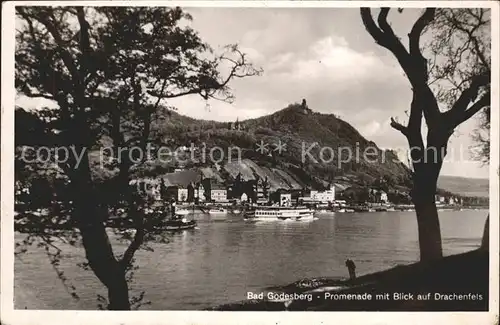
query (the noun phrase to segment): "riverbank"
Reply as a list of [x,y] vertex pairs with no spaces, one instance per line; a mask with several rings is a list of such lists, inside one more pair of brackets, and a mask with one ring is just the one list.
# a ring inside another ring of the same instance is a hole
[[[316,279],[305,279],[283,286],[269,288],[263,293],[264,299],[254,299],[215,307],[211,310],[232,311],[348,311],[488,311],[489,271],[489,256],[487,252],[475,250],[465,253],[446,257],[439,261],[432,263],[417,263],[405,266],[399,266],[388,270],[362,276],[353,280],[340,280],[324,278]],[[267,299],[268,293],[272,293],[275,297],[284,298],[279,301],[271,301]]]
[[[344,263],[347,258],[354,259],[358,276],[387,270],[398,265],[408,265],[418,261],[418,236],[414,212],[392,212],[384,213],[322,214],[318,220],[311,222],[276,222],[248,223],[229,213],[225,221],[215,220],[207,215],[194,215],[200,229],[170,234],[159,240],[153,239],[147,243],[153,250],[139,250],[136,254],[136,265],[140,267],[135,273],[134,289],[146,292],[145,299],[152,302],[144,310],[201,310],[245,300],[249,291],[257,291],[280,284],[289,284],[301,279],[319,278],[344,279],[348,274]],[[61,269],[71,284],[75,285],[80,301],[73,301],[56,275],[43,247],[30,246],[26,253],[15,259],[15,272],[16,296],[25,288],[30,289],[26,296],[41,300],[47,309],[78,309],[93,310],[97,308],[96,293],[105,295],[106,291],[92,272],[83,270],[77,265],[86,261],[84,249],[79,245],[72,246],[64,242],[56,242],[62,250]],[[440,212],[443,243],[443,251],[446,256],[463,253],[477,248],[480,244],[487,212],[467,211],[453,212]],[[124,252],[128,244],[108,228],[111,243],[117,252]],[[15,308],[37,308],[37,304],[19,300]],[[22,242],[26,234],[16,233],[16,242]],[[460,275],[461,269],[453,272]],[[163,279],[160,286],[157,279]]]

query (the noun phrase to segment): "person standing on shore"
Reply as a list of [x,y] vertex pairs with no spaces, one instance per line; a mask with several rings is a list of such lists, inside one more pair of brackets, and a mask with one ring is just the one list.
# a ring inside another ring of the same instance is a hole
[[348,268],[350,280],[354,280],[356,277],[355,269],[356,269],[355,263],[352,260],[348,259],[347,259],[345,263],[346,267]]

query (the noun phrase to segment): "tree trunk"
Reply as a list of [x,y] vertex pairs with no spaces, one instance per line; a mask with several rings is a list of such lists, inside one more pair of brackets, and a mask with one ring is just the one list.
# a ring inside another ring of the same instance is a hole
[[130,310],[129,294],[129,290],[127,282],[125,276],[125,272],[123,269],[114,280],[108,286],[108,295],[109,303],[108,310]]
[[102,283],[108,288],[109,310],[130,310],[128,291],[128,287],[125,276],[125,270],[116,259],[114,256],[110,242],[105,230],[104,226],[95,225],[80,228],[87,259],[92,270]]
[[437,209],[435,202],[426,201],[415,203],[415,209],[417,217],[420,254],[420,260],[425,261],[434,260],[442,258],[442,244],[441,239],[440,226]]
[[483,233],[482,240],[481,244],[480,249],[484,251],[489,251],[489,214],[488,216],[485,223]]
[[128,294],[128,288],[125,276],[125,269],[117,260],[114,255],[110,241],[105,229],[104,222],[107,216],[105,211],[100,209],[94,188],[93,189],[88,156],[86,150],[80,164],[79,168],[72,171],[71,183],[74,195],[74,214],[82,237],[82,241],[88,262],[90,267],[101,282],[107,287],[108,291],[109,309],[114,310],[130,310],[130,306]]
[[415,169],[413,190],[412,197],[415,207],[417,217],[420,257],[420,261],[430,261],[442,258],[442,242],[441,238],[440,225],[437,208],[435,202],[435,197],[437,186],[437,179],[439,175],[441,165],[434,163],[424,163]]

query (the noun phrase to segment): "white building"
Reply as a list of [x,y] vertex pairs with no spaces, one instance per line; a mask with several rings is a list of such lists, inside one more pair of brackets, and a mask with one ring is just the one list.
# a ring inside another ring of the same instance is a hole
[[331,186],[329,190],[323,191],[318,191],[312,190],[310,193],[310,200],[315,201],[323,203],[331,203],[331,202],[335,201],[335,187]]
[[207,198],[205,196],[205,190],[203,186],[203,185],[200,184],[198,188],[199,189],[195,189],[195,197],[197,197],[199,201],[199,202],[203,202],[207,200]]
[[243,193],[241,196],[240,200],[242,201],[240,202],[246,202],[248,201],[248,197],[246,193]]
[[379,192],[379,197],[380,201],[384,203],[388,203],[388,196],[386,192],[382,191]]
[[188,198],[188,189],[182,188],[178,188],[177,199],[178,202],[185,202]]
[[215,201],[216,202],[223,202],[227,201],[227,190],[225,189],[212,189],[211,192],[211,200]]
[[280,197],[280,206],[286,207],[290,207],[291,205],[291,194],[281,194]]

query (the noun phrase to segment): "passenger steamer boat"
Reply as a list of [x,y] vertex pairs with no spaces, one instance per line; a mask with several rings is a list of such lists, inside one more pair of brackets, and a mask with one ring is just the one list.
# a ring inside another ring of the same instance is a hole
[[175,213],[176,216],[185,216],[191,213],[190,212],[190,211],[186,209],[178,209],[180,210],[176,210]]
[[227,210],[221,207],[219,208],[214,208],[210,209],[208,213],[211,215],[223,215],[227,214]]
[[287,221],[285,220],[296,221],[309,221],[314,220],[314,210],[304,207],[291,207],[268,206],[264,207],[258,207],[254,210],[246,212],[244,219],[250,221],[276,221],[280,220]]

